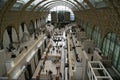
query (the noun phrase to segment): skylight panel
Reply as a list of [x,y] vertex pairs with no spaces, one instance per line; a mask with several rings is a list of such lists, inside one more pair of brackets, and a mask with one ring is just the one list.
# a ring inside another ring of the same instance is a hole
[[107,7],[106,6],[106,5],[104,1],[102,0],[89,0],[92,5],[97,8]]
[[23,6],[29,1],[31,0],[17,0],[15,4],[12,6],[11,10],[18,10],[22,9]]
[[83,0],[76,0],[86,9],[90,9],[90,8],[87,3]]
[[36,5],[43,0],[36,0],[32,2],[26,9],[27,11],[31,11],[33,8],[34,6],[35,8],[35,4]]
[[85,9],[90,9],[90,8],[87,3],[83,1],[81,4]]
[[45,1],[40,4],[39,5],[39,6],[35,8],[35,11],[39,11],[39,10],[42,6],[46,4],[47,6],[46,2],[47,3],[53,0],[48,0],[46,1]]
[[76,0],[81,3],[84,1],[82,0]]

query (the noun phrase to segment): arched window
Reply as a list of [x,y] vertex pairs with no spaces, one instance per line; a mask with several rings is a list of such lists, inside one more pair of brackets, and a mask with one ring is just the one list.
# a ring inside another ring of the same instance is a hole
[[16,0],[16,3],[12,6],[11,10],[18,10],[22,9],[24,5],[28,2],[30,1],[28,0]]
[[35,27],[33,21],[31,21],[29,27],[28,27],[30,35],[31,33],[32,35],[35,31]]
[[14,48],[15,49],[16,48],[17,50],[17,45],[13,43],[18,42],[18,36],[16,31],[12,26],[8,26],[5,30],[3,34],[3,46],[4,50],[5,48],[9,50],[10,52],[12,48],[13,49]]
[[91,28],[87,23],[86,28],[86,32],[89,37],[91,37],[91,32],[92,32]]
[[97,49],[98,48],[100,48],[100,43],[101,37],[100,39],[101,35],[98,27],[95,27],[93,30],[92,35],[92,39],[95,41]]
[[116,34],[114,33],[108,33],[104,39],[103,43],[102,50],[103,55],[108,56],[111,58],[113,66],[120,72],[120,43],[119,39],[118,39]]
[[116,34],[114,33],[108,33],[106,37],[104,39],[102,50],[103,53],[105,53],[103,54],[107,56],[108,54],[112,54],[114,49],[114,47],[116,40]]
[[29,34],[26,24],[24,22],[20,24],[22,25],[19,26],[19,40],[21,41],[23,37],[25,34],[29,35]]

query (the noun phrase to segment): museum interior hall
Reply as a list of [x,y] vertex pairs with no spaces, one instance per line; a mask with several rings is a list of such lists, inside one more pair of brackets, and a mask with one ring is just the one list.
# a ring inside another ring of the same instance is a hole
[[120,0],[0,0],[0,80],[120,80]]

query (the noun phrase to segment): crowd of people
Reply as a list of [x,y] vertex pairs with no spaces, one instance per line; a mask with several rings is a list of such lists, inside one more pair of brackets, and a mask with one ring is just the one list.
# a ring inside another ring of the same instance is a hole
[[[51,43],[49,47],[48,48],[48,53],[52,54],[50,55],[55,54],[61,54],[61,49],[62,51],[61,47],[62,49],[63,44],[61,43],[63,39],[62,35],[60,33],[59,37],[55,37],[58,36],[56,32],[55,35],[50,38]],[[40,72],[43,71],[44,72],[45,71],[46,73],[46,77],[47,75],[49,80],[53,80],[53,74],[52,70],[45,70],[45,64],[45,63],[47,59],[48,54],[46,53],[45,57],[42,64],[40,65],[40,69],[39,76],[36,76],[36,80],[39,80],[40,78]],[[53,63],[55,63],[57,65],[58,62],[60,64],[60,58],[62,57],[56,58],[55,56],[54,61],[52,60],[54,59],[51,59]],[[57,74],[58,75],[60,76],[58,77],[62,77],[62,74],[59,69],[60,69],[60,65],[58,68],[58,66],[56,66]]]

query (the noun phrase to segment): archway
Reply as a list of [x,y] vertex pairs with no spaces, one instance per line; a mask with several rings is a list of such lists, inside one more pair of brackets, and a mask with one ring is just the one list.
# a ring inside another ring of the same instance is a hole
[[31,36],[34,32],[35,34],[35,27],[33,21],[30,21],[30,22],[28,29]]
[[95,41],[97,49],[98,48],[100,48],[101,37],[101,33],[100,32],[99,27],[94,27],[92,33],[91,37],[92,36],[91,38]]
[[102,49],[102,53],[103,52],[105,56],[107,56],[111,53],[113,53],[114,46],[116,41],[117,35],[114,33],[108,33],[104,38]]
[[104,56],[108,56],[110,60],[111,59],[112,60],[112,64],[120,73],[120,39],[118,38],[116,33],[109,33],[105,36],[102,47],[102,52]]
[[29,33],[27,27],[25,23],[21,23],[21,25],[19,27],[19,41],[21,41],[21,42],[29,40]]
[[37,18],[34,22],[35,28],[35,33],[39,35],[40,33],[41,27],[40,23],[41,24],[40,20],[38,19]]
[[10,52],[11,50],[12,49],[17,49],[16,41],[17,43],[18,41],[18,36],[15,29],[13,27],[9,26],[5,29],[5,30],[3,34],[3,46],[4,50],[5,48],[9,50]]
[[89,37],[90,39],[91,37],[92,30],[89,24],[87,22],[86,27],[86,29],[85,30],[87,34]]

